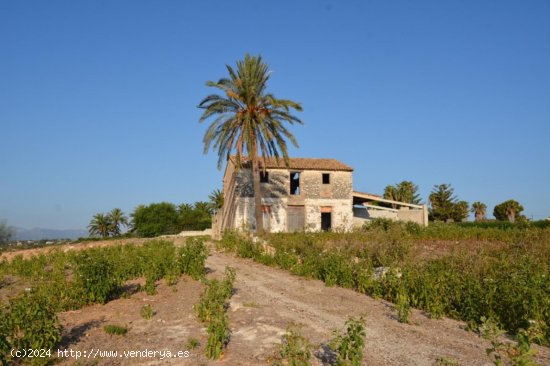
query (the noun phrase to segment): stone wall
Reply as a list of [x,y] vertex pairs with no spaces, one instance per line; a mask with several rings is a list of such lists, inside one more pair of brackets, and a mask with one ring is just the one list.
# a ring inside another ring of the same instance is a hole
[[427,207],[425,206],[421,209],[402,209],[394,211],[382,210],[373,208],[353,207],[353,228],[360,228],[366,223],[374,219],[379,218],[401,221],[410,221],[422,225],[427,226],[428,221],[427,212]]
[[332,225],[332,230],[337,231],[351,231],[353,223],[352,202],[352,198],[347,199],[305,199],[306,215],[305,231],[321,231],[321,207],[330,208]]
[[[351,230],[353,222],[352,201],[352,172],[328,171],[314,171],[306,170],[300,172],[300,195],[290,195],[290,171],[282,169],[267,169],[269,178],[267,183],[261,183],[262,204],[270,207],[270,212],[263,217],[269,217],[269,228],[271,232],[286,232],[288,227],[286,208],[290,205],[305,205],[305,230],[312,231],[321,231],[321,207],[331,211],[331,221],[333,230],[339,230],[346,231]],[[224,228],[249,230],[255,228],[254,207],[254,193],[251,169],[243,169],[234,172],[234,180],[224,180],[224,184],[234,184],[232,197],[228,197],[226,204],[231,210],[224,210],[224,216],[231,216],[230,222]],[[329,184],[323,184],[323,173],[330,175]],[[224,186],[224,193],[232,191]]]

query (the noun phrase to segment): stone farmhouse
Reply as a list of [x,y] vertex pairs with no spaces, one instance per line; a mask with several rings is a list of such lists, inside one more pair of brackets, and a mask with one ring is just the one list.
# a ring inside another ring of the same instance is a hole
[[[291,158],[289,168],[281,158],[278,163],[274,158],[268,158],[264,169],[260,170],[260,180],[264,229],[269,232],[317,231],[324,230],[350,231],[355,227],[361,227],[366,221],[379,217],[416,222],[423,225],[428,225],[426,206],[387,200],[375,195],[353,191],[353,168],[335,159]],[[253,177],[249,162],[244,162],[239,170],[233,160],[228,160],[223,179],[224,207],[215,215],[213,222],[213,234],[217,236],[226,229],[248,230],[255,229]]]

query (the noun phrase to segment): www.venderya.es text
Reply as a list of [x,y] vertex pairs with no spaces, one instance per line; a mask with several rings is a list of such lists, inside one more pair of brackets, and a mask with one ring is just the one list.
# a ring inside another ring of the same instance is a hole
[[92,348],[88,350],[57,350],[57,356],[60,358],[72,358],[76,360],[82,358],[92,359],[95,358],[142,358],[157,359],[161,360],[169,358],[187,358],[191,356],[191,352],[184,350],[175,351],[165,350],[154,350],[148,349],[115,351],[117,350],[104,350],[96,348]]

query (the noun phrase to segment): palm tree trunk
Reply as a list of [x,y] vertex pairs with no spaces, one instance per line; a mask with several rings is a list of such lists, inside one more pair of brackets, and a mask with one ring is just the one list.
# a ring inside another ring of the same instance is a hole
[[264,231],[263,228],[263,216],[261,199],[260,184],[259,164],[259,160],[256,156],[253,159],[253,170],[252,168],[254,191],[254,205],[255,211],[256,231],[256,235],[262,235]]

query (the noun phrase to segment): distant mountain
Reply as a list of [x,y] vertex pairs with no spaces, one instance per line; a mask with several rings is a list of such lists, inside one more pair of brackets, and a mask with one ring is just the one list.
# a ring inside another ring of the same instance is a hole
[[83,229],[77,230],[62,230],[39,228],[28,229],[22,228],[16,228],[15,240],[30,240],[53,239],[77,239],[80,237],[88,237],[88,231]]

